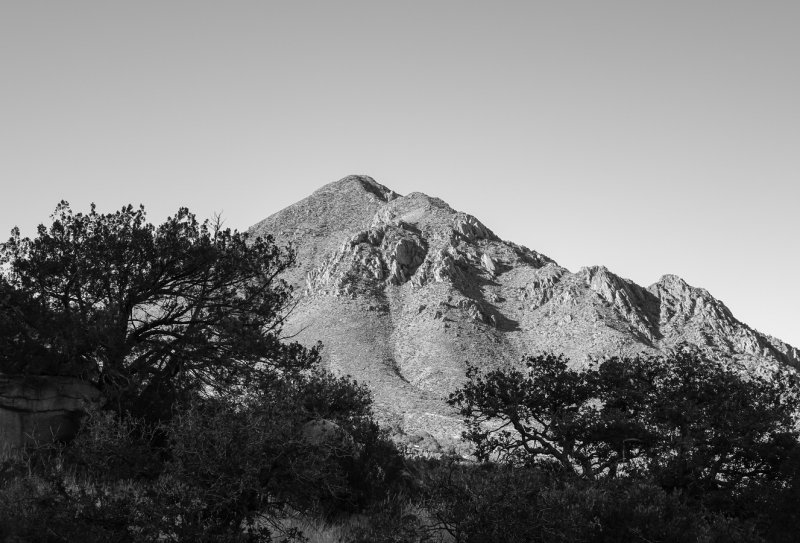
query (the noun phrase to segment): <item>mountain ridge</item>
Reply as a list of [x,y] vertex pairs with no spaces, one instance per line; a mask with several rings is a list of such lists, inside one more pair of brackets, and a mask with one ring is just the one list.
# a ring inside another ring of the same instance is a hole
[[255,235],[271,233],[279,244],[291,243],[297,248],[297,266],[284,276],[298,294],[297,308],[287,320],[287,331],[304,343],[324,342],[324,362],[335,372],[350,375],[372,387],[378,416],[401,438],[423,443],[428,450],[459,445],[460,425],[442,399],[462,382],[467,362],[486,368],[518,363],[523,355],[547,351],[563,353],[577,364],[608,355],[660,354],[685,345],[699,349],[751,371],[778,365],[800,366],[800,353],[795,347],[759,332],[736,319],[726,306],[704,289],[691,286],[679,277],[668,273],[646,288],[601,266],[586,266],[573,273],[541,253],[499,238],[476,217],[453,209],[444,200],[416,192],[402,196],[367,176],[349,176],[320,188],[308,197],[268,217],[249,229]]

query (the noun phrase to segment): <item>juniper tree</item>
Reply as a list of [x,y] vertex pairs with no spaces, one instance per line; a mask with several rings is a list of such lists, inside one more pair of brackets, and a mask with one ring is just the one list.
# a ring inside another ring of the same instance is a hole
[[255,238],[223,227],[220,220],[199,222],[185,207],[157,227],[147,222],[144,207],[127,206],[113,213],[99,214],[93,204],[89,213],[75,213],[64,200],[54,209],[51,226],[40,225],[34,238],[22,237],[17,228],[0,250],[4,278],[0,298],[3,333],[0,371],[81,375],[95,382],[110,401],[121,408],[154,409],[184,391],[197,388],[230,389],[258,378],[266,372],[310,367],[318,358],[316,350],[281,341],[280,332],[290,304],[291,289],[278,275],[294,263],[293,249],[278,247],[271,236]]

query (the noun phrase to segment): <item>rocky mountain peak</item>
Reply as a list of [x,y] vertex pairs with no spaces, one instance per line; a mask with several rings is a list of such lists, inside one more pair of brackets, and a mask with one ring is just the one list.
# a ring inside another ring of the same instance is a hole
[[388,202],[400,196],[393,191],[377,182],[371,176],[361,175],[349,175],[337,181],[328,184],[315,191],[314,195],[338,198],[345,196],[358,197],[359,194],[370,195],[383,202]]
[[668,288],[688,288],[688,284],[680,277],[676,275],[672,274],[664,274],[659,280],[656,284],[662,285]]
[[291,241],[298,249],[298,266],[287,275],[299,295],[298,306],[287,321],[287,332],[308,343],[324,342],[324,359],[332,370],[353,376],[373,388],[378,416],[400,436],[408,436],[411,441],[457,446],[461,428],[443,399],[463,381],[466,362],[486,367],[518,363],[523,355],[547,351],[564,353],[577,364],[603,356],[662,353],[681,346],[693,346],[745,369],[778,364],[800,365],[798,349],[756,331],[736,319],[727,307],[704,289],[693,287],[677,276],[667,274],[647,289],[600,266],[584,267],[574,274],[541,253],[499,238],[476,217],[453,209],[444,201],[419,192],[401,196],[367,176],[349,176],[323,188],[252,227],[253,233],[272,233],[280,243]]

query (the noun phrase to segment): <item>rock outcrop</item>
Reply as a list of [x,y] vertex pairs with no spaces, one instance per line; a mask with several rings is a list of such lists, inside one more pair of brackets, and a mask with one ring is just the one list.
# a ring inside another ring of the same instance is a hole
[[89,383],[76,378],[47,376],[14,376],[0,375],[0,455],[5,454],[14,449],[37,442],[46,442],[71,438],[78,429],[80,419],[86,408],[100,400],[100,394],[97,388]]
[[461,425],[443,399],[463,381],[466,362],[486,367],[518,363],[523,355],[546,351],[563,352],[577,364],[602,356],[665,352],[686,343],[744,368],[784,364],[800,368],[798,349],[756,331],[736,319],[724,305],[705,290],[689,286],[680,278],[668,275],[646,289],[600,266],[588,267],[573,273],[536,251],[502,240],[473,216],[453,210],[444,201],[418,192],[402,197],[366,176],[350,176],[328,186],[252,227],[253,234],[273,234],[279,243],[292,242],[298,249],[298,266],[285,276],[299,294],[299,304],[287,321],[287,331],[306,343],[324,342],[324,359],[331,369],[370,384],[379,418],[399,436],[425,436],[413,442],[435,451],[459,446]]

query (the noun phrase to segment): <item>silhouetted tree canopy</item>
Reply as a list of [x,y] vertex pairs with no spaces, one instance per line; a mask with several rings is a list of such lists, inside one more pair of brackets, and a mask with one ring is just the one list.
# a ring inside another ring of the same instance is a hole
[[316,349],[308,350],[295,343],[281,343],[279,336],[289,303],[291,288],[277,276],[295,261],[292,248],[279,248],[271,237],[254,238],[207,221],[201,223],[184,207],[158,227],[147,222],[144,208],[128,206],[114,213],[100,214],[93,205],[89,213],[74,213],[66,201],[56,207],[50,227],[40,225],[34,238],[21,237],[18,228],[0,249],[4,278],[0,286],[2,341],[0,356],[0,371],[84,375],[96,382],[110,400],[127,403],[164,401],[183,389],[201,387],[228,388],[241,385],[267,371],[311,366],[318,358]]
[[482,374],[476,367],[469,367],[467,384],[450,396],[449,404],[457,406],[469,425],[465,437],[475,444],[477,457],[483,460],[494,458],[518,464],[550,465],[592,479],[640,473],[654,478],[666,488],[680,488],[694,493],[722,488],[735,488],[752,481],[763,481],[781,477],[781,467],[798,445],[798,434],[795,426],[798,403],[797,375],[785,369],[746,375],[696,352],[680,352],[665,357],[645,356],[629,359],[614,357],[584,369],[572,368],[566,358],[547,354],[526,359],[527,370],[501,369]]

